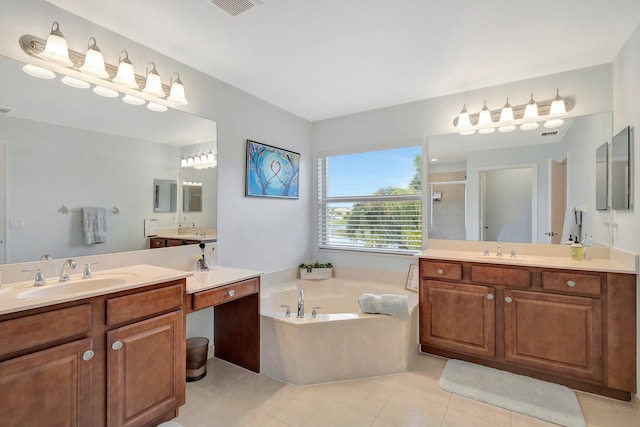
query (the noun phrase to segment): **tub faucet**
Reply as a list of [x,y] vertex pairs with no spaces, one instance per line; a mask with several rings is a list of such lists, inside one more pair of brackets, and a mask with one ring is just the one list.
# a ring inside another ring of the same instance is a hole
[[75,261],[72,259],[67,259],[64,263],[62,267],[61,273],[59,278],[59,282],[65,282],[70,280],[69,271],[71,269],[75,269],[77,265]]
[[299,290],[298,303],[297,314],[297,318],[304,318],[304,291],[305,290],[301,289]]

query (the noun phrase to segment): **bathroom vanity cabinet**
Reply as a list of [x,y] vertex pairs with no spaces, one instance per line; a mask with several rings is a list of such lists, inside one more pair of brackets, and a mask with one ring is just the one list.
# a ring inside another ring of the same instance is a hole
[[185,332],[183,306],[185,279],[145,287],[0,316],[0,403],[3,426],[49,425],[64,426],[138,426],[154,425],[177,416],[177,408],[185,402]]
[[528,266],[469,262],[422,258],[420,262],[420,343],[422,351],[465,360],[567,385],[571,387],[627,400],[635,390],[635,355],[636,341],[635,298],[636,274],[627,274]]

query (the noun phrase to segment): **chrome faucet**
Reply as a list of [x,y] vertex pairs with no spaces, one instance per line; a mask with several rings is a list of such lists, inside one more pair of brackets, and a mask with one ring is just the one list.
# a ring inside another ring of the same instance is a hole
[[497,242],[497,249],[496,256],[501,257],[503,256],[502,249],[502,244],[501,242]]
[[59,282],[65,282],[70,280],[69,271],[71,269],[75,269],[77,266],[76,262],[72,259],[67,259],[64,263],[62,267],[61,273],[59,278]]
[[36,268],[34,269],[22,269],[22,272],[36,272],[36,273],[34,281],[34,286],[42,286],[46,285],[46,280],[41,268]]
[[299,289],[298,303],[297,314],[297,318],[304,318],[304,293],[303,289]]

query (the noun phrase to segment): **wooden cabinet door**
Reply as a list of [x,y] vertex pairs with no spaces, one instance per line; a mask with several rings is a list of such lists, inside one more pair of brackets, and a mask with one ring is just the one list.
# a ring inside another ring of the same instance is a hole
[[491,287],[424,280],[420,294],[420,334],[421,344],[434,347],[488,357],[495,357],[495,308],[494,291]]
[[93,354],[89,352],[92,348],[92,340],[88,338],[23,356],[0,363],[0,403],[1,419],[0,424],[4,427],[45,426],[90,426],[92,418],[92,384]]
[[183,317],[181,310],[128,325],[107,332],[107,426],[140,426],[174,410],[185,402],[185,345]]
[[505,290],[504,316],[505,328],[505,360],[523,365],[542,369],[568,375],[597,380],[602,379],[602,331],[601,304],[600,299],[511,290]]

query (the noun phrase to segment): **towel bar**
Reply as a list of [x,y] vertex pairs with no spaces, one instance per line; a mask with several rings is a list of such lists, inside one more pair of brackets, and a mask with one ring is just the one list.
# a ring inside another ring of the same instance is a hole
[[[83,209],[81,208],[68,208],[67,206],[63,205],[61,206],[60,212],[64,214],[68,214],[70,212],[80,211]],[[110,210],[113,214],[119,214],[120,212],[119,208],[115,206]]]

